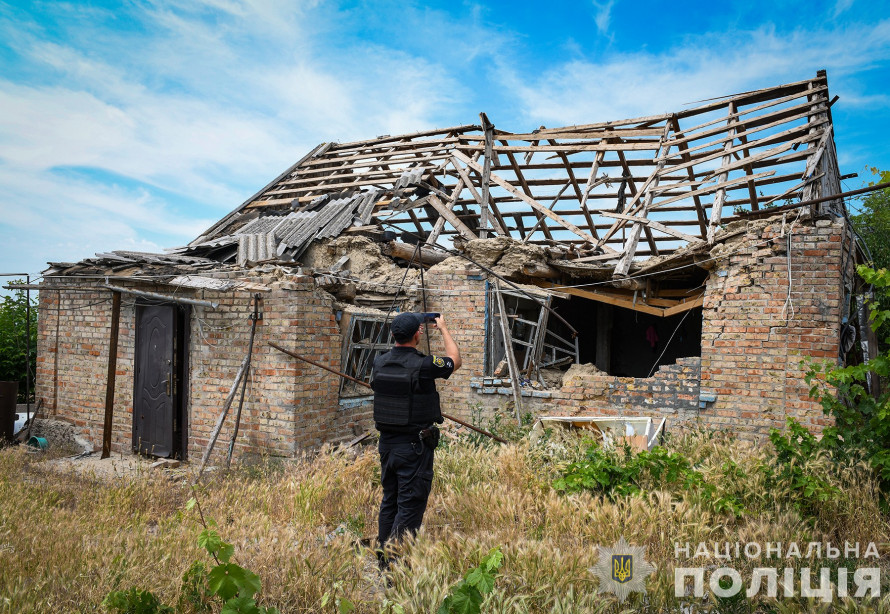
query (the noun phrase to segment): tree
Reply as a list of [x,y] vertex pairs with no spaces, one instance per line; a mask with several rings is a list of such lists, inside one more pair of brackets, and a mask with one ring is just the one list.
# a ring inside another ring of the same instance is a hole
[[[872,192],[864,196],[854,205],[855,215],[851,216],[855,229],[867,246],[873,259],[872,267],[876,269],[890,268],[890,187],[885,189]],[[878,177],[878,181],[869,182],[869,186],[890,182],[890,171],[882,171],[876,168],[869,168],[871,172]]]
[[[26,292],[22,290],[15,290],[12,295],[4,296],[0,305],[0,381],[16,381],[19,385],[19,402],[26,402],[27,329],[27,311]],[[30,312],[30,346],[31,350],[30,369],[32,374],[30,395],[33,399],[34,374],[36,369],[37,313],[37,298],[32,296]]]
[[[821,402],[825,413],[834,418],[835,424],[824,429],[820,446],[850,460],[867,460],[880,475],[884,494],[890,494],[890,391],[885,391],[876,399],[868,392],[867,383],[870,373],[882,378],[890,377],[890,350],[886,348],[867,364],[862,364],[839,367],[832,361],[810,363],[805,379],[811,387],[810,396]],[[877,296],[885,300],[890,296],[890,269],[883,268],[875,270],[860,264],[857,268],[858,274],[875,289]],[[875,331],[879,331],[890,322],[890,311],[876,305],[871,309],[870,322]],[[885,348],[890,339],[884,339]]]
[[[861,196],[852,207],[855,212],[851,217],[854,228],[869,250],[872,260],[871,266],[875,269],[890,269],[890,187]],[[869,186],[890,182],[890,171],[882,171],[873,167],[869,169],[879,180],[870,182]],[[877,295],[878,305],[881,310],[890,310],[890,293],[884,292]],[[886,322],[878,331],[879,343],[884,344],[890,335],[890,322]]]

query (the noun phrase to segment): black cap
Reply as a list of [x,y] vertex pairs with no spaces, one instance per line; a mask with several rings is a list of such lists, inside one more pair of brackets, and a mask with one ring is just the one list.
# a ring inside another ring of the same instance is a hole
[[411,339],[419,329],[422,323],[420,316],[412,312],[403,312],[394,317],[390,325],[391,331],[394,338],[398,343],[403,343]]

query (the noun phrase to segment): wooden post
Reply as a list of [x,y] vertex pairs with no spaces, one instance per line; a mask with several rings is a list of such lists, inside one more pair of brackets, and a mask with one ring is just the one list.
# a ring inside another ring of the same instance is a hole
[[103,459],[110,457],[111,446],[116,373],[117,351],[118,347],[121,294],[120,292],[112,292],[112,312],[106,390],[106,400],[103,433],[103,441],[101,457]]
[[488,209],[490,196],[489,191],[491,171],[491,161],[493,150],[493,145],[494,125],[490,122],[485,113],[480,113],[485,140],[484,149],[484,162],[482,176],[482,186],[480,220],[479,237],[484,239],[488,237],[488,232],[489,214]]
[[243,361],[237,374],[234,382],[212,433],[200,466],[194,481],[195,484],[200,478],[217,440],[222,429],[224,421],[229,411],[241,381],[242,377],[246,377],[246,373],[250,360],[250,353]]
[[500,324],[504,340],[505,352],[511,379],[511,385],[513,393],[516,417],[517,421],[521,423],[521,394],[519,378],[520,374],[512,346],[512,337],[502,295],[500,291],[498,282],[495,279],[494,290],[498,307]]

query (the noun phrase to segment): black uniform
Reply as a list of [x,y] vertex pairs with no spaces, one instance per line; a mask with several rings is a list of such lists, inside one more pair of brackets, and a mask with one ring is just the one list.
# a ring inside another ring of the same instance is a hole
[[375,360],[372,386],[375,392],[374,403],[375,426],[380,432],[381,479],[383,490],[378,526],[378,541],[381,547],[390,539],[396,539],[406,532],[416,533],[422,522],[433,480],[433,451],[438,439],[438,432],[433,423],[443,422],[434,380],[438,378],[448,379],[454,369],[454,362],[448,357],[426,356],[409,346],[396,346]]

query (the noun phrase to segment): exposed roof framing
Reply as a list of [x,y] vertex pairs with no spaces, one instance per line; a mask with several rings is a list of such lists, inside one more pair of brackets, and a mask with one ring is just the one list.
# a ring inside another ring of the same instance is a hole
[[[260,239],[275,247],[280,259],[297,258],[312,240],[337,235],[350,226],[378,225],[419,237],[427,243],[447,245],[458,235],[465,239],[504,235],[526,242],[568,246],[590,260],[615,260],[615,275],[626,273],[634,260],[671,253],[697,240],[712,243],[724,219],[738,212],[781,205],[804,194],[809,197],[840,193],[826,74],[821,71],[812,79],[721,98],[678,112],[623,120],[514,133],[494,128],[482,113],[482,125],[468,125],[344,144],[322,144],[195,241],[189,249],[201,255],[252,222],[250,233],[271,233]],[[275,216],[276,224],[259,224],[254,220]]]

